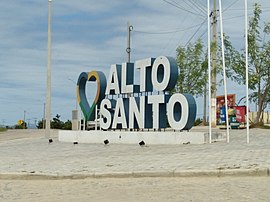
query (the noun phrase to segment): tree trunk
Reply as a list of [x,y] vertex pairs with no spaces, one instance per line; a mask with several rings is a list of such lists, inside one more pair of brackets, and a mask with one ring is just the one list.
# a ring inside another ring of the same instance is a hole
[[257,115],[255,123],[257,124],[261,122],[261,118],[263,106],[263,100],[261,95],[259,95],[258,108]]
[[266,100],[267,95],[269,92],[270,88],[270,84],[268,85],[267,85],[263,94],[264,95],[259,94],[258,101],[258,111],[256,119],[256,123],[258,123],[263,122],[263,118],[262,114],[264,111],[264,107]]
[[[258,124],[259,123],[262,109],[262,97],[261,90],[261,86],[260,81],[258,84],[258,93],[257,91],[258,99],[258,103],[257,116],[255,122],[255,124]],[[258,73],[258,68],[256,68],[256,72]],[[260,75],[259,77],[259,82],[260,80],[261,81]]]

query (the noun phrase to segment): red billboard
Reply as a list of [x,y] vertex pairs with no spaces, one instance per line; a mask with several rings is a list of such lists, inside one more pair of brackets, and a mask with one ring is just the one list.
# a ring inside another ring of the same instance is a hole
[[246,113],[246,106],[237,106],[235,107],[236,113],[236,120],[241,123],[244,123],[246,120],[245,121],[246,117],[245,119]]
[[[225,106],[225,96],[223,95],[221,96],[217,96],[216,99],[216,105],[217,109],[216,118],[219,123],[223,122],[220,119],[221,108],[224,106]],[[232,107],[235,106],[236,97],[235,94],[227,94],[227,97],[228,107]]]

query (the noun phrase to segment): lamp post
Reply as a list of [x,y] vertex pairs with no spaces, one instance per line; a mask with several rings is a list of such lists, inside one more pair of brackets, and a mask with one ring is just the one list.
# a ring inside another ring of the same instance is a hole
[[247,6],[247,0],[245,0],[245,32],[245,56],[246,74],[246,115],[247,133],[247,143],[248,145],[250,141],[249,138],[249,102],[248,104],[249,96],[249,90],[248,86],[249,84],[249,80],[248,69],[249,71],[248,62],[248,23]]
[[128,57],[127,62],[130,63],[130,56],[131,50],[130,43],[131,31],[133,30],[133,26],[129,24],[129,21],[127,24],[127,31],[128,35],[127,40],[127,46],[126,51],[128,55]]
[[51,8],[52,0],[48,0],[48,47],[47,66],[47,82],[46,101],[46,108],[45,112],[46,122],[45,137],[49,139],[49,142],[51,142],[50,136],[50,132],[51,124],[50,125],[51,117]]
[[228,144],[230,139],[229,124],[228,110],[227,91],[226,72],[225,57],[224,50],[225,52],[224,44],[223,27],[223,20],[222,9],[222,5],[221,0],[219,0],[219,4],[220,18],[220,29],[221,39],[222,57],[223,75],[224,88],[225,102],[225,106],[226,126],[227,142]]

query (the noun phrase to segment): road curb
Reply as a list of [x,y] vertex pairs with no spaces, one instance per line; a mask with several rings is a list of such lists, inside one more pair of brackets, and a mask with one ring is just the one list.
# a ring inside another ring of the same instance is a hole
[[102,178],[133,178],[156,177],[197,177],[270,177],[270,172],[269,168],[259,168],[257,169],[234,169],[220,170],[222,169],[216,170],[185,170],[163,171],[145,171],[123,172],[117,172],[111,173],[107,172],[101,173],[103,172],[92,174],[72,174],[68,175],[50,174],[21,173],[0,173],[0,180],[63,180],[68,179],[72,180],[81,179],[91,178],[95,179]]

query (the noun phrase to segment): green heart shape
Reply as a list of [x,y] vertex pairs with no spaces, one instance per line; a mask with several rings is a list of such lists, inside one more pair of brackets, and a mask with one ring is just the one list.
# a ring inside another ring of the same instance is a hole
[[[100,105],[101,102],[105,97],[106,83],[107,85],[106,78],[103,72],[99,71],[92,71],[88,73],[86,72],[82,72],[79,77],[77,83],[77,100],[80,106],[86,121],[94,121],[96,117],[95,116],[95,107]],[[87,81],[97,82],[97,89],[95,98],[90,108],[86,95],[86,85]]]

